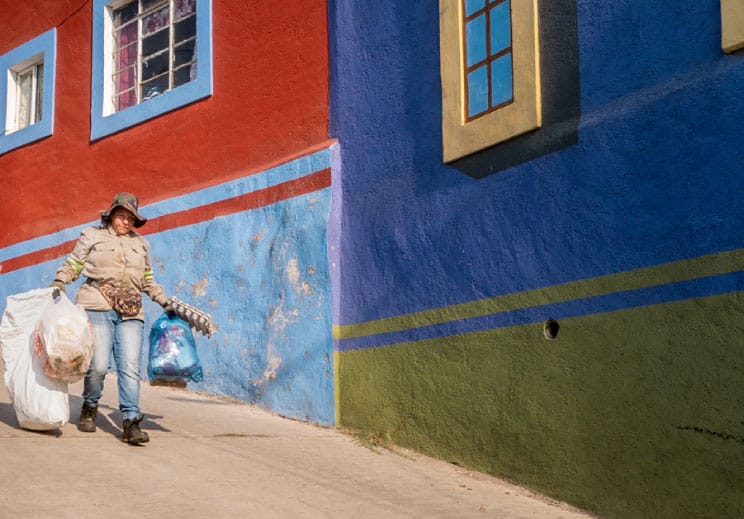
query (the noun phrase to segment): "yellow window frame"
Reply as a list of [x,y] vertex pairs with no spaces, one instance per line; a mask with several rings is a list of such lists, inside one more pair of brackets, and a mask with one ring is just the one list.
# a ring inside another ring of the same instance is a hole
[[466,121],[465,106],[465,53],[462,0],[440,0],[440,56],[442,96],[443,161],[450,162],[541,127],[541,110],[537,0],[511,0],[513,78],[513,102],[499,109],[470,121]]

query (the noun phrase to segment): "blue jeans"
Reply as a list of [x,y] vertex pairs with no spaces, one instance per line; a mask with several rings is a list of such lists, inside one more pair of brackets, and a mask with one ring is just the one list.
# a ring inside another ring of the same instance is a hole
[[103,390],[105,377],[109,369],[109,363],[112,351],[117,370],[119,406],[123,419],[134,419],[140,415],[139,403],[140,391],[140,354],[142,349],[144,324],[142,320],[136,319],[123,320],[119,314],[113,310],[105,311],[96,311],[86,310],[93,331],[94,349],[89,369],[85,376],[83,396],[84,404],[89,407],[97,406]]

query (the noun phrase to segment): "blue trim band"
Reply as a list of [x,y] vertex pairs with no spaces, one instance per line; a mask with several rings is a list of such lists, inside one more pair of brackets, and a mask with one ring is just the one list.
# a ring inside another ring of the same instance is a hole
[[744,271],[704,277],[678,282],[557,303],[526,308],[483,316],[393,332],[347,339],[334,340],[336,351],[348,351],[394,345],[469,333],[544,322],[551,317],[557,320],[673,302],[718,295],[744,290]]

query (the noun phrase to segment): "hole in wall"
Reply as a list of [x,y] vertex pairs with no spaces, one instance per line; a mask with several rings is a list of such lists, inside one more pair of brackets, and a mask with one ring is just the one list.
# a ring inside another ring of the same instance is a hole
[[556,338],[559,332],[560,327],[559,323],[555,320],[551,318],[547,320],[544,324],[544,335],[546,339],[552,340]]

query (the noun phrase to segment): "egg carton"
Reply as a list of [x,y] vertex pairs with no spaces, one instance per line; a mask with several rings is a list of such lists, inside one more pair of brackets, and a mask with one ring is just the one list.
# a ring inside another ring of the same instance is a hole
[[168,310],[185,321],[194,329],[204,335],[210,337],[217,329],[217,325],[212,319],[210,315],[172,296],[169,301]]

